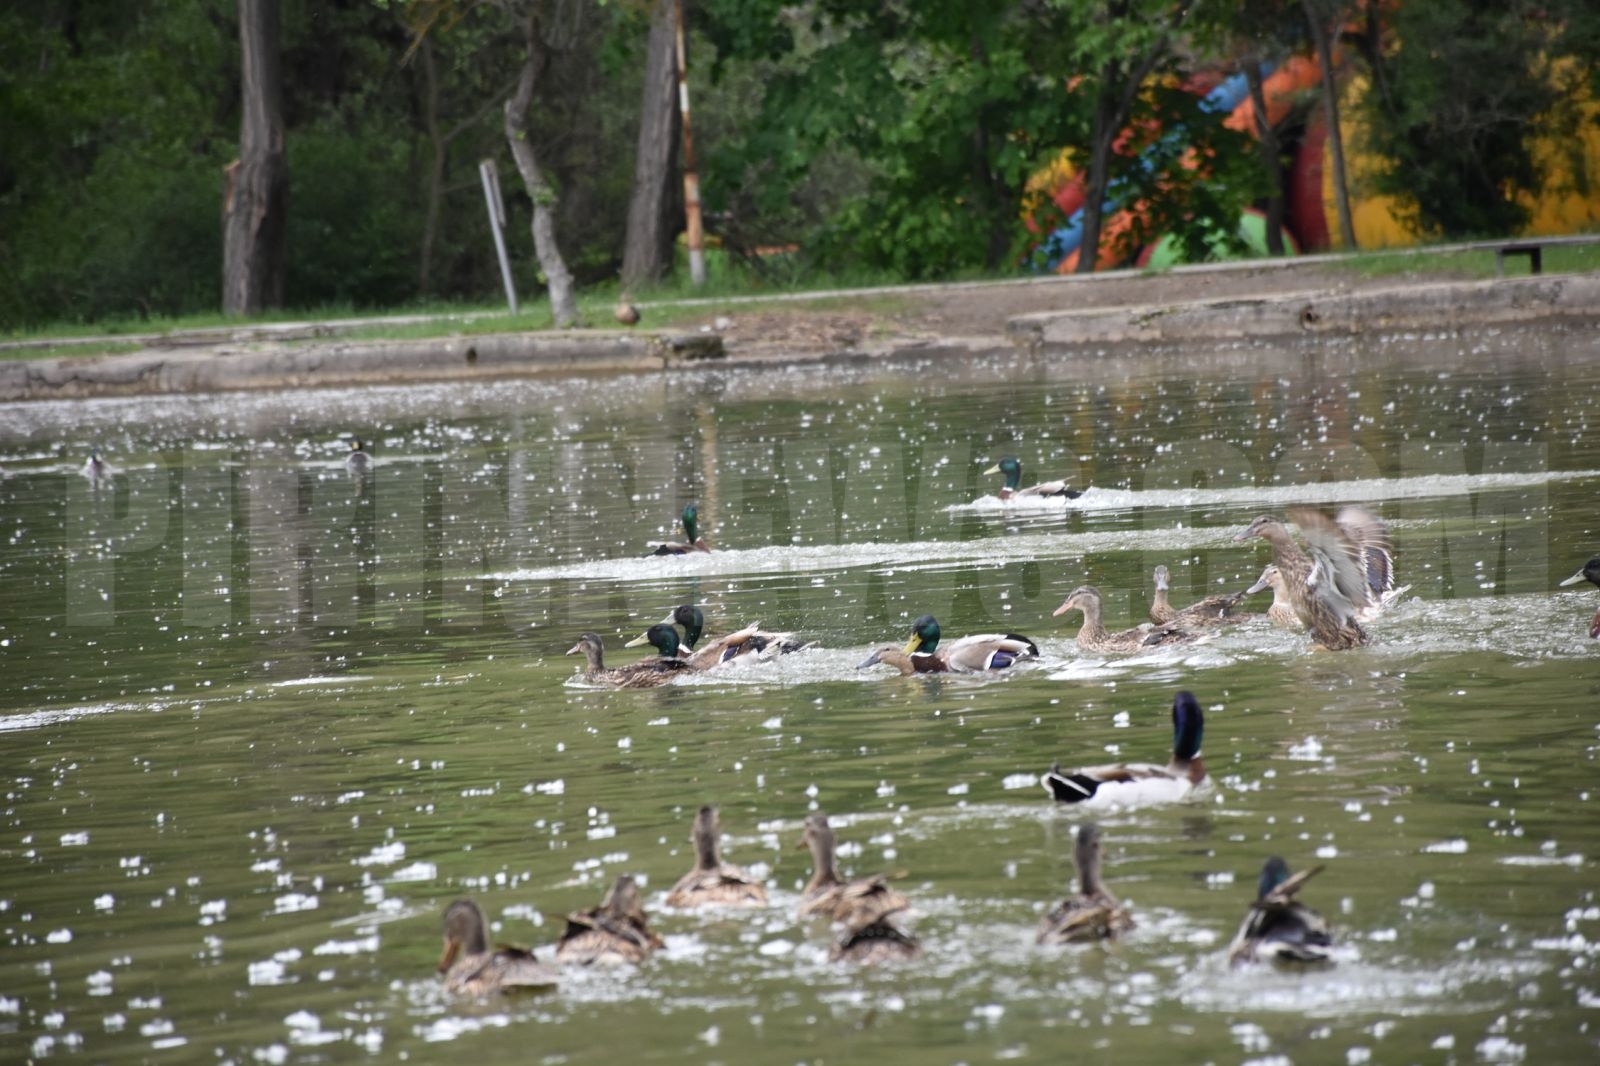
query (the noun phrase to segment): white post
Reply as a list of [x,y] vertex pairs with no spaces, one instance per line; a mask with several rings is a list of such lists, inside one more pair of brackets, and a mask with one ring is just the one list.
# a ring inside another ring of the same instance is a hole
[[516,315],[519,309],[504,236],[505,212],[498,179],[497,168],[492,160],[486,158],[480,162],[480,171],[490,222],[506,295],[511,314]]
[[704,256],[701,203],[691,130],[683,5],[683,0],[675,0],[675,23],[677,68],[683,139],[683,159],[687,242],[692,286],[699,288],[706,282],[706,268]]

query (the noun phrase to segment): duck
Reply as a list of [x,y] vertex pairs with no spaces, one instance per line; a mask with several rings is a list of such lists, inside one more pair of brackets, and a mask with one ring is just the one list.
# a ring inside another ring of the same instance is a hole
[[1172,625],[1136,628],[1113,633],[1106,630],[1102,622],[1103,606],[1102,594],[1095,586],[1080,586],[1072,591],[1060,606],[1053,612],[1053,616],[1060,616],[1072,610],[1080,610],[1085,618],[1075,640],[1078,647],[1087,651],[1131,652],[1167,644],[1187,643],[1196,639],[1196,634]]
[[918,941],[895,922],[890,912],[864,923],[847,928],[836,940],[830,950],[829,961],[865,965],[875,965],[913,960],[921,957],[922,949]]
[[631,875],[623,874],[618,877],[599,905],[591,909],[568,914],[566,927],[557,944],[556,959],[563,964],[580,965],[638,963],[662,946],[665,941],[650,929],[640,901],[637,883]]
[[489,947],[485,917],[477,903],[467,898],[459,898],[449,904],[444,913],[444,949],[437,966],[438,972],[444,975],[445,991],[454,994],[479,995],[524,989],[549,987],[558,983],[557,972],[539,961],[532,952],[517,947],[503,946]]
[[686,537],[686,542],[665,542],[657,544],[650,555],[655,556],[673,556],[690,554],[698,552],[708,553],[712,550],[703,538],[698,535],[698,512],[696,504],[690,503],[684,507],[681,517],[681,521]]
[[1020,661],[1040,658],[1037,646],[1030,638],[1017,634],[988,634],[963,637],[941,648],[942,630],[933,615],[922,615],[913,621],[909,641],[900,649],[880,649],[857,667],[863,668],[880,663],[895,665],[903,673],[954,672],[977,672],[1006,669]]
[[[689,659],[698,669],[747,655],[767,656],[774,654],[786,654],[806,649],[811,645],[800,640],[791,633],[777,633],[762,631],[757,623],[710,642],[703,648],[695,649],[705,630],[704,612],[692,603],[676,606],[659,624],[669,626],[681,625],[683,629],[678,654]],[[638,638],[628,646],[654,642]]]
[[[1592,557],[1578,572],[1559,583],[1562,587],[1574,585],[1585,579],[1600,588],[1600,556]],[[1589,636],[1593,639],[1600,639],[1600,610],[1597,610],[1590,623],[1589,630]]]
[[1229,948],[1229,963],[1235,966],[1264,959],[1282,963],[1314,964],[1329,961],[1333,942],[1327,924],[1318,913],[1295,899],[1298,890],[1324,868],[1320,864],[1292,877],[1284,858],[1273,856],[1264,864],[1258,884],[1258,894]]
[[93,448],[80,471],[93,485],[98,485],[100,481],[112,472],[110,465],[106,462],[99,448]]
[[352,436],[349,440],[349,449],[345,462],[347,469],[353,473],[365,473],[370,469],[372,462],[370,453],[366,451],[362,438]]
[[1070,488],[1064,479],[1042,483],[1026,488],[1019,488],[1022,470],[1020,460],[1013,456],[1005,456],[983,473],[987,475],[1004,474],[1006,483],[996,494],[1002,502],[1024,497],[1075,499],[1081,496],[1084,490]]
[[1169,603],[1170,575],[1166,565],[1156,565],[1153,574],[1155,589],[1149,616],[1157,626],[1166,626],[1175,622],[1180,625],[1197,627],[1233,623],[1252,617],[1249,613],[1236,610],[1245,600],[1247,593],[1213,594],[1179,611]]
[[566,654],[583,653],[586,657],[585,679],[593,683],[622,688],[653,687],[667,683],[680,674],[691,670],[689,663],[684,659],[665,657],[646,659],[639,662],[616,668],[605,668],[603,661],[603,639],[596,633],[586,631]]
[[1262,514],[1233,539],[1237,542],[1260,536],[1273,547],[1273,561],[1282,576],[1290,606],[1318,645],[1335,651],[1366,645],[1370,639],[1360,624],[1378,616],[1386,606],[1410,587],[1395,588],[1392,549],[1386,525],[1376,516],[1362,507],[1347,506],[1331,517],[1311,507],[1291,507],[1287,513],[1307,541],[1303,550],[1279,518]]
[[906,897],[889,886],[886,875],[879,874],[846,882],[838,872],[835,855],[835,836],[825,812],[813,812],[806,817],[801,838],[795,850],[809,848],[813,858],[813,874],[801,892],[798,914],[802,917],[820,913],[849,927],[860,929],[885,916],[906,911],[910,905]]
[[1054,906],[1040,921],[1036,937],[1037,944],[1059,944],[1080,941],[1110,939],[1135,926],[1128,913],[1104,886],[1100,876],[1102,849],[1100,828],[1095,823],[1086,823],[1078,830],[1075,853],[1079,890]]
[[1266,613],[1268,618],[1278,625],[1296,629],[1304,628],[1289,599],[1286,584],[1281,572],[1275,564],[1268,563],[1263,569],[1258,579],[1246,592],[1247,596],[1254,595],[1270,587],[1273,591],[1273,601]]
[[1123,807],[1182,801],[1208,785],[1206,769],[1201,755],[1204,717],[1200,704],[1191,691],[1176,692],[1171,711],[1174,739],[1170,760],[1165,766],[1145,763],[1102,765],[1063,771],[1058,760],[1040,779],[1041,786],[1058,802],[1082,805],[1086,808]]
[[720,828],[718,810],[712,805],[702,805],[696,814],[692,834],[696,855],[695,866],[678,881],[666,896],[666,906],[689,909],[704,906],[736,906],[763,907],[768,903],[766,887],[739,867],[722,862],[719,852]]
[[635,325],[639,322],[641,317],[639,309],[632,301],[630,294],[625,291],[620,294],[613,313],[615,320],[621,325],[630,327]]

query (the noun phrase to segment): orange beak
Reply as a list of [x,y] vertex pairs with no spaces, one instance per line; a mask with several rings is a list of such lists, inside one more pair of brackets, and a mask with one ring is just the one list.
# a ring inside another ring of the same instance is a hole
[[441,973],[446,972],[454,962],[460,950],[460,942],[446,938],[444,950],[437,965],[437,971]]

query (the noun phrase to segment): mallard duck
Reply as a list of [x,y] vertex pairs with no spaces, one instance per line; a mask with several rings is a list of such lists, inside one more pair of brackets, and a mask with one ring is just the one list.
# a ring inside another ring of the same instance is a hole
[[640,313],[637,307],[632,303],[630,293],[622,292],[614,309],[614,317],[619,324],[630,327],[636,325],[640,320]]
[[1074,641],[1079,648],[1091,651],[1136,651],[1165,644],[1191,643],[1197,636],[1184,629],[1172,626],[1143,627],[1112,633],[1106,630],[1102,621],[1103,606],[1101,593],[1094,586],[1080,586],[1072,591],[1063,603],[1053,612],[1053,616],[1060,616],[1072,610],[1080,610],[1085,619]]
[[1079,828],[1075,853],[1079,890],[1056,905],[1041,919],[1036,938],[1038,944],[1055,944],[1112,938],[1135,926],[1127,912],[1104,886],[1100,878],[1101,860],[1101,831],[1094,823],[1088,823]]
[[1347,506],[1331,517],[1312,508],[1296,507],[1287,512],[1306,539],[1306,549],[1301,549],[1280,519],[1262,514],[1233,539],[1240,542],[1256,535],[1268,541],[1273,550],[1273,562],[1281,572],[1290,604],[1317,644],[1335,651],[1366,644],[1369,638],[1359,623],[1372,618],[1405,589],[1394,587],[1392,548],[1385,523],[1361,507]]
[[881,874],[845,882],[838,873],[835,856],[835,836],[825,813],[815,812],[806,817],[802,836],[795,850],[809,847],[813,858],[813,874],[802,891],[798,912],[801,917],[819,913],[853,928],[864,927],[884,916],[906,910],[910,905],[905,896],[889,886],[885,875]]
[[366,473],[370,468],[372,463],[371,456],[365,449],[364,442],[358,437],[350,437],[349,442],[349,450],[345,460],[347,469],[354,473]]
[[1273,601],[1266,614],[1274,623],[1299,630],[1304,628],[1290,601],[1285,581],[1281,572],[1276,565],[1268,563],[1257,580],[1246,592],[1247,596],[1254,595],[1270,587],[1273,591]]
[[665,684],[680,673],[690,671],[691,667],[686,660],[666,657],[646,659],[636,663],[609,669],[603,665],[603,640],[597,633],[587,632],[565,654],[584,653],[587,665],[583,675],[589,682],[623,688],[650,687]]
[[664,542],[656,545],[650,555],[655,556],[683,555],[698,552],[711,552],[709,545],[698,534],[698,507],[692,503],[685,506],[681,516],[681,521],[686,537],[686,543]]
[[830,961],[845,962],[861,965],[872,965],[916,959],[923,953],[916,939],[897,925],[887,913],[873,920],[845,930],[830,949]]
[[1149,616],[1157,626],[1166,626],[1176,622],[1179,626],[1200,627],[1238,622],[1250,617],[1249,612],[1238,611],[1248,593],[1214,594],[1180,610],[1169,603],[1170,575],[1166,565],[1157,565],[1153,573],[1155,589]]
[[1074,499],[1082,495],[1082,490],[1072,488],[1063,480],[1042,483],[1026,488],[1019,488],[1022,470],[1020,461],[1015,456],[1007,456],[1000,459],[996,464],[984,471],[985,475],[1004,474],[1006,483],[996,494],[1002,502],[1025,497]]
[[922,615],[912,623],[910,639],[900,652],[911,660],[911,670],[907,671],[904,666],[881,657],[881,650],[859,666],[864,667],[883,662],[898,666],[902,672],[976,672],[1005,669],[1022,660],[1039,658],[1038,648],[1030,638],[1017,634],[988,634],[963,637],[940,648],[941,628],[933,615]]
[[1093,808],[1115,806],[1132,806],[1183,800],[1202,787],[1207,777],[1201,753],[1204,719],[1202,709],[1196,698],[1189,691],[1179,691],[1174,698],[1171,715],[1173,724],[1174,740],[1170,761],[1164,766],[1153,764],[1121,764],[1094,766],[1064,772],[1058,760],[1040,779],[1041,785],[1056,801]]
[[101,452],[98,448],[93,448],[81,469],[82,474],[95,486],[112,472],[109,464],[105,461]]
[[531,952],[517,947],[498,946],[491,950],[487,938],[487,924],[481,910],[473,900],[462,898],[451,902],[444,914],[444,950],[436,968],[443,975],[446,992],[473,995],[530,988],[550,987],[558,982],[557,972],[538,961]]
[[664,944],[662,939],[649,928],[634,877],[621,874],[597,907],[568,915],[566,928],[557,944],[556,957],[559,962],[578,965],[638,963]]
[[696,865],[676,883],[665,899],[666,905],[681,908],[691,908],[710,905],[719,906],[766,906],[768,899],[765,887],[739,867],[722,862],[719,852],[720,827],[717,809],[709,804],[699,808],[693,825],[693,839],[696,855]]
[[[666,626],[683,625],[683,633],[677,654],[690,660],[697,670],[748,655],[765,656],[775,654],[788,654],[811,646],[794,637],[792,633],[763,632],[757,623],[709,642],[704,648],[695,649],[705,630],[704,615],[700,608],[691,604],[677,606],[660,624]],[[648,629],[645,634],[630,642],[629,647],[651,642]]]
[[[1600,588],[1600,556],[1592,557],[1577,573],[1559,583],[1563,587],[1573,585],[1586,580]],[[1590,623],[1589,634],[1591,638],[1600,639],[1600,610],[1597,610]]]
[[1265,863],[1258,884],[1258,895],[1229,948],[1230,964],[1237,965],[1265,958],[1276,962],[1319,963],[1329,960],[1332,944],[1327,924],[1319,914],[1293,898],[1299,889],[1324,868],[1319,865],[1293,876],[1283,858],[1271,857]]

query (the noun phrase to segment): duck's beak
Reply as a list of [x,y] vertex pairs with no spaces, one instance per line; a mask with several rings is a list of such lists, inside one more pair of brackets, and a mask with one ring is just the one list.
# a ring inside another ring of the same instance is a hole
[[674,615],[674,613],[670,613],[657,624],[665,625],[675,625],[676,621]]
[[1073,597],[1069,597],[1052,613],[1052,617],[1057,617],[1075,608],[1076,606],[1075,601]]
[[985,470],[983,475],[992,475],[1002,473],[1001,469],[998,464],[996,464]]
[[914,633],[911,638],[902,650],[908,656],[914,654],[920,647],[923,639],[918,635]]
[[1560,582],[1559,586],[1564,587],[1577,584],[1587,579],[1587,575],[1583,569],[1581,569],[1570,577]]
[[1245,595],[1253,595],[1258,593],[1269,587],[1270,583],[1266,575],[1262,575],[1255,583],[1246,590]]
[[806,850],[809,846],[809,837],[806,835],[802,835],[792,850]]
[[881,663],[880,655],[881,649],[875,651],[866,659],[857,665],[857,669],[864,669],[877,664]]
[[1253,522],[1243,530],[1232,537],[1232,542],[1242,542],[1254,536],[1256,532],[1256,528]]
[[644,645],[649,643],[648,634],[647,632],[625,643],[624,647],[635,647]]
[[453,963],[459,952],[460,943],[447,937],[442,955],[437,965],[437,971],[442,973],[447,971]]

